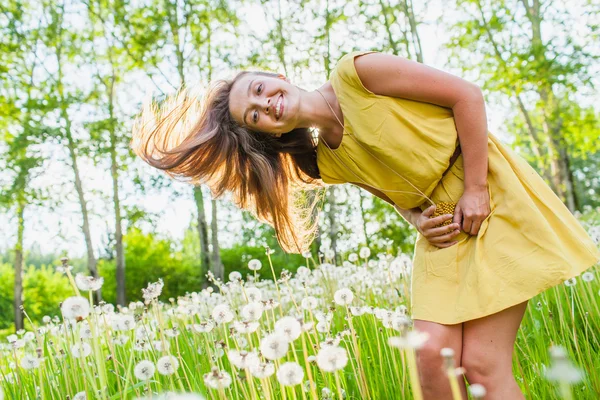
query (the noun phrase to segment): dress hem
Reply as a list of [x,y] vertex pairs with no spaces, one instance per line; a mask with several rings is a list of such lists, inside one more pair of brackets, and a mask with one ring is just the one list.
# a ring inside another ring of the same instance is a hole
[[453,325],[489,316],[529,300],[541,293],[558,285],[569,279],[573,278],[580,275],[587,270],[600,262],[600,258],[597,256],[596,260],[582,269],[578,269],[576,273],[569,274],[559,280],[554,281],[544,288],[535,290],[527,294],[520,299],[507,306],[501,306],[500,308],[496,308],[486,314],[459,321],[447,320],[443,321],[428,317],[425,316],[421,317],[416,316],[413,312],[410,319],[416,320],[415,319],[447,325]]

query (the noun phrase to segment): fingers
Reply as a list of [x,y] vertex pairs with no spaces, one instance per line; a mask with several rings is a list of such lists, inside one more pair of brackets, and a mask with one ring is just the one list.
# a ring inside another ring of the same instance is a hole
[[429,237],[427,239],[429,242],[433,244],[437,244],[445,242],[452,239],[458,235],[460,231],[456,230],[453,230],[453,231],[446,234],[437,236]]
[[429,207],[422,212],[422,215],[429,217],[430,216],[435,212],[435,205],[433,205]]
[[470,233],[471,235],[475,235],[477,234],[479,230],[481,225],[481,221],[479,220],[474,220],[472,223]]
[[459,224],[453,224],[453,223],[448,225],[440,227],[434,228],[429,229],[424,232],[424,236],[428,238],[432,237],[436,237],[445,234],[450,233],[456,230],[457,232],[455,233],[460,233],[459,228],[460,228]]
[[454,211],[453,223],[459,224],[459,227],[462,222],[463,217],[463,213],[461,208],[459,204],[457,204]]
[[431,229],[444,222],[452,218],[452,214],[443,214],[445,215],[438,216],[434,218],[429,218],[421,224],[421,229],[425,231]]

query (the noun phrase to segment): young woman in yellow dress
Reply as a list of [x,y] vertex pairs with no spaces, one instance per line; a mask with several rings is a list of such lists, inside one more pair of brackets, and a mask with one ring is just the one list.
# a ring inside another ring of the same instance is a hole
[[[148,103],[134,126],[132,147],[144,160],[172,176],[209,186],[214,197],[230,192],[235,203],[274,227],[279,242],[285,251],[298,253],[308,249],[316,231],[318,196],[307,202],[304,190],[323,188],[328,184],[354,183],[388,202],[418,231],[411,277],[411,310],[416,330],[429,332],[430,338],[417,355],[424,395],[428,399],[451,399],[450,388],[442,367],[441,349],[448,346],[454,350],[456,366],[465,367],[468,384],[479,383],[487,388],[487,399],[524,399],[512,373],[512,358],[515,339],[529,298],[582,272],[600,260],[600,251],[579,223],[531,166],[488,131],[484,98],[478,86],[459,77],[402,57],[371,51],[354,51],[340,58],[328,81],[312,92],[292,85],[284,75],[255,71],[238,73],[233,79],[213,82],[202,103],[185,90],[168,99],[159,111]],[[454,213],[432,217],[436,204],[455,203]],[[316,141],[310,128],[318,128],[319,135]],[[462,397],[467,398],[465,384],[461,382]]]

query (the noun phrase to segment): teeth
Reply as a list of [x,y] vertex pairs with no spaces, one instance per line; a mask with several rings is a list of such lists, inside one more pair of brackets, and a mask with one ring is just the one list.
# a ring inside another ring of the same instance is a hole
[[282,96],[280,96],[276,105],[276,115],[277,119],[279,119],[281,111],[282,100]]

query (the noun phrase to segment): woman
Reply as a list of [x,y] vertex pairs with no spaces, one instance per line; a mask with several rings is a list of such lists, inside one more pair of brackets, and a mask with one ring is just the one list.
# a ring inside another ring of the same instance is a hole
[[[322,188],[326,184],[351,182],[368,190],[388,202],[418,231],[413,260],[411,300],[415,329],[428,332],[431,339],[417,352],[424,393],[427,399],[451,399],[448,381],[441,368],[440,348],[447,347],[454,349],[456,366],[464,366],[468,382],[485,385],[489,399],[524,399],[512,373],[512,355],[515,338],[529,298],[580,273],[600,260],[600,253],[581,225],[529,164],[497,140],[487,129],[484,98],[478,86],[450,74],[401,57],[369,51],[355,51],[341,57],[327,82],[315,91],[306,91],[291,84],[284,76],[260,72],[241,72],[230,81],[217,81],[208,93],[201,110],[196,99],[183,92],[167,101],[160,111],[148,104],[134,127],[133,148],[145,161],[173,176],[208,185],[215,197],[231,191],[234,203],[274,226],[280,245],[287,251],[306,251],[316,228],[315,208],[318,198],[307,201],[306,189]],[[431,218],[436,204],[456,202],[454,213]],[[315,146],[310,127],[318,128],[320,138]],[[466,399],[466,387],[461,381],[461,389]]]

